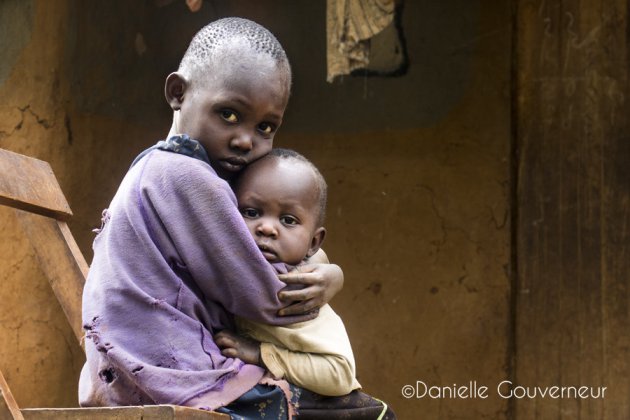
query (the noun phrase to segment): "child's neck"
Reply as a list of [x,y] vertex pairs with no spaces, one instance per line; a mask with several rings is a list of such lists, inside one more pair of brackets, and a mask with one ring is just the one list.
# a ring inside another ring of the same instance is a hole
[[166,138],[169,138],[175,135],[182,134],[184,133],[179,133],[177,129],[177,125],[176,123],[178,116],[179,118],[178,111],[174,111],[173,115],[173,119],[171,127],[169,132]]

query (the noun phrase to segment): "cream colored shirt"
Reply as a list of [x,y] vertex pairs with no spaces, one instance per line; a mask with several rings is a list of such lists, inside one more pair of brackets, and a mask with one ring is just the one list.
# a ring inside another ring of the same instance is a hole
[[237,331],[261,342],[261,358],[270,372],[277,378],[283,378],[291,383],[322,395],[331,396],[338,396],[347,394],[353,390],[361,387],[356,378],[355,362],[349,339],[344,325],[341,319],[328,304],[321,308],[317,317],[308,321],[282,326],[274,326],[256,323],[242,318],[236,318]]

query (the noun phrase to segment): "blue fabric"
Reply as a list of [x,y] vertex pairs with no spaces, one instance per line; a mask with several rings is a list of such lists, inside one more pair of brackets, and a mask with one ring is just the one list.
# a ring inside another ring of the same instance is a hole
[[284,420],[288,418],[288,407],[286,398],[282,390],[278,387],[259,384],[228,405],[217,409],[217,412],[228,414],[234,420],[272,419]]

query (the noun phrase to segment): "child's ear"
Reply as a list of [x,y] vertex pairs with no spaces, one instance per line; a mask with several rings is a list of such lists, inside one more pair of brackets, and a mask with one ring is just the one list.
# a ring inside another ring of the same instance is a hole
[[325,227],[319,227],[315,232],[311,240],[309,249],[307,253],[307,257],[313,256],[320,248],[324,240],[326,233]]
[[171,108],[175,111],[179,110],[184,99],[184,93],[188,87],[188,83],[184,76],[181,73],[175,72],[170,74],[166,79],[165,88],[165,96],[167,101]]

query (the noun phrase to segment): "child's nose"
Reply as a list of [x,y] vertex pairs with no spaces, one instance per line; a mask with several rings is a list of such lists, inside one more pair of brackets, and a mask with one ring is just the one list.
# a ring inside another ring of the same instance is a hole
[[245,132],[241,132],[234,137],[230,143],[230,146],[235,149],[237,149],[243,152],[248,152],[252,150],[253,146],[253,140],[251,135]]
[[275,238],[277,237],[277,230],[274,225],[274,224],[269,221],[261,221],[261,223],[257,226],[256,231],[257,234],[260,235]]

